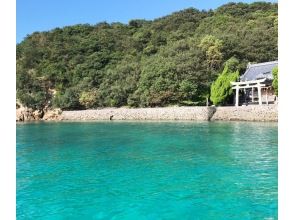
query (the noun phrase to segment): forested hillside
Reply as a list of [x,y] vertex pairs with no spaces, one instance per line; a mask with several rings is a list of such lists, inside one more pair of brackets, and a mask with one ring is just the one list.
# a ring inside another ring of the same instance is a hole
[[263,62],[277,60],[278,52],[277,40],[278,36],[278,4],[260,2],[251,4],[237,3],[229,3],[213,11],[201,11],[191,8],[151,21],[141,20],[131,20],[128,24],[116,23],[99,23],[95,25],[82,24],[55,29],[45,32],[36,32],[26,37],[21,43],[17,44],[17,98],[22,104],[35,109],[42,109],[46,107],[59,107],[63,109],[83,109],[110,106],[126,106],[137,107],[177,105],[204,105],[207,97],[210,97],[210,86],[223,71],[226,61],[233,57],[235,68],[242,74],[248,62]]

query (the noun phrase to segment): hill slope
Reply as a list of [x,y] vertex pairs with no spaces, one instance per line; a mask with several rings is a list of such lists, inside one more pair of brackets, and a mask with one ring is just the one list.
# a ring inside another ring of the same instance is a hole
[[172,104],[188,104],[199,105],[204,104],[209,94],[211,84],[222,70],[224,63],[233,56],[239,60],[238,68],[243,72],[248,62],[262,62],[276,60],[278,55],[277,40],[278,36],[277,25],[277,4],[260,2],[251,4],[237,3],[231,3],[224,5],[213,11],[201,11],[191,8],[151,21],[139,20],[131,20],[128,25],[117,23],[100,23],[96,25],[81,24],[52,30],[47,32],[36,32],[30,35],[17,46],[17,97],[20,102],[29,107],[36,109],[42,109],[46,106],[59,107],[63,109],[83,109],[107,106],[164,106]]

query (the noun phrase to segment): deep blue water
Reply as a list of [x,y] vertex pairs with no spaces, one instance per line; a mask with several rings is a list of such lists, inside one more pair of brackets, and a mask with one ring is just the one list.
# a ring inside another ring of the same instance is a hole
[[277,189],[277,174],[278,134],[277,123],[214,122],[64,122],[54,123],[31,123],[17,124],[17,159],[17,219],[153,219],[227,219],[277,219],[278,208]]

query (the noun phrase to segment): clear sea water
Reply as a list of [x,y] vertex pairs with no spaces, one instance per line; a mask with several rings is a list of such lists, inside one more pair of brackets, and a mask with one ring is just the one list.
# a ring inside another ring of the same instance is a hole
[[73,122],[31,123],[17,124],[17,159],[17,219],[82,219],[152,219],[199,219],[203,220],[218,219],[277,219],[278,207],[277,190],[278,186],[277,177],[278,135],[277,123],[214,122]]

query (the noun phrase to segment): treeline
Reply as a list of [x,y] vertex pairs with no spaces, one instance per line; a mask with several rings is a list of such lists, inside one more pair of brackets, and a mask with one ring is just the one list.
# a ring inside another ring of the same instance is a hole
[[277,24],[277,4],[259,2],[251,4],[231,3],[222,6],[215,10],[202,11],[192,8],[186,9],[152,21],[140,20],[131,20],[128,24],[116,23],[99,23],[95,25],[82,24],[55,29],[47,32],[36,32],[26,37],[21,43],[17,44],[17,98],[22,104],[35,109],[42,109],[46,107],[59,107],[63,109],[83,109],[110,106],[126,106],[137,107],[177,105],[204,105],[211,94],[211,85],[223,71],[228,60],[233,60],[234,68],[242,73],[248,62],[263,62],[276,60],[278,55],[277,39],[278,35]]

